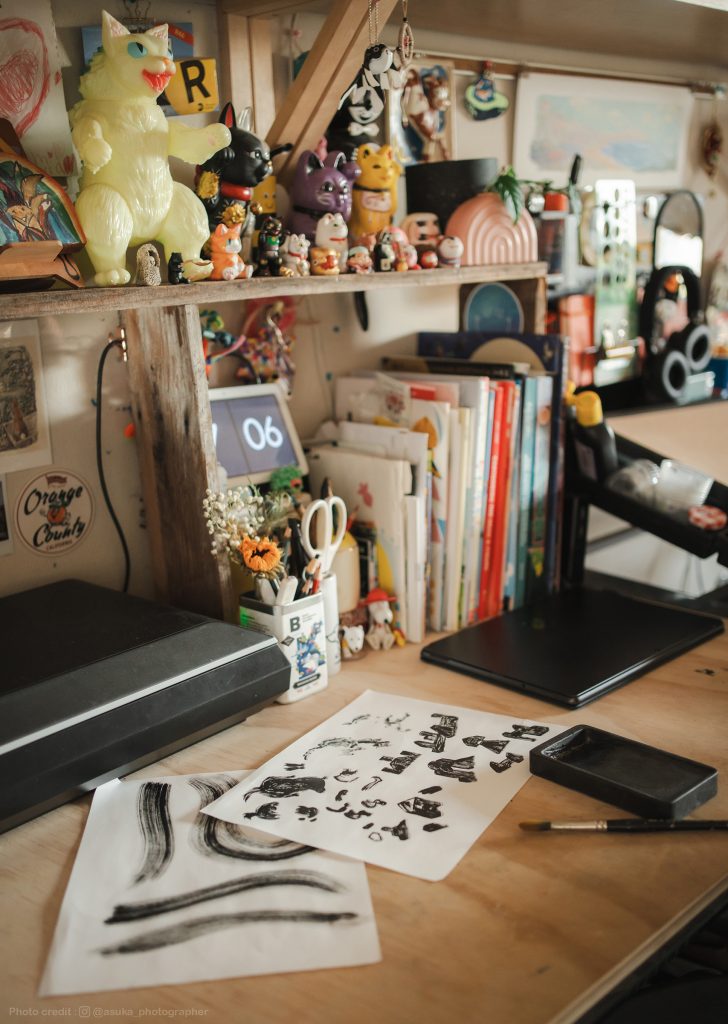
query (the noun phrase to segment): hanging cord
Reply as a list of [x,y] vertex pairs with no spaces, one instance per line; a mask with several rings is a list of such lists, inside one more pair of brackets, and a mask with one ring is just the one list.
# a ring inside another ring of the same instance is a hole
[[378,41],[379,35],[378,6],[379,0],[369,0],[368,5],[368,25],[370,46],[373,46]]
[[96,458],[98,474],[102,492],[109,513],[118,535],[123,552],[125,569],[122,592],[127,593],[130,577],[130,555],[126,539],[123,530],[113,507],[107,487],[103,465],[102,438],[102,391],[104,367],[107,358],[112,349],[119,347],[122,353],[124,362],[127,362],[127,346],[124,329],[120,328],[120,337],[114,338],[110,336],[109,341],[102,352],[98,363],[96,394]]

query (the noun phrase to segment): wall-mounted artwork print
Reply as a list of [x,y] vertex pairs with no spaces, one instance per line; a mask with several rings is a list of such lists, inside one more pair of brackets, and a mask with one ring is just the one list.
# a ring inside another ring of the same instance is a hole
[[409,66],[404,87],[389,90],[387,101],[388,142],[392,145],[398,160],[404,167],[414,163],[437,162],[453,159],[454,154],[454,116],[451,108],[454,86],[452,62],[416,61]]
[[61,61],[52,13],[50,0],[23,0],[23,3],[3,4],[2,13],[14,15],[0,19],[0,117],[9,121],[17,133],[26,155],[47,173],[56,176],[74,174],[75,162],[61,74]]
[[653,189],[678,187],[682,184],[688,131],[693,99],[687,88],[564,75],[526,74],[518,80],[516,101],[513,163],[520,178],[553,182],[558,187],[565,186],[575,154],[582,156],[581,184],[592,184],[599,179],[632,179],[637,186]]
[[0,473],[12,473],[48,464],[52,461],[52,455],[42,368],[40,344],[35,321],[18,321],[0,325]]
[[0,557],[13,554],[13,544],[10,532],[10,518],[7,494],[7,487],[5,477],[0,474]]

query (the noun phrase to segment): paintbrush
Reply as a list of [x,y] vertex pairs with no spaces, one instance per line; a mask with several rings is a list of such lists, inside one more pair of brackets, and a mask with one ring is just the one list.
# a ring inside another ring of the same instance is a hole
[[526,831],[561,831],[642,833],[647,832],[728,830],[728,820],[673,820],[628,818],[586,821],[547,821],[531,820],[520,822],[519,827]]

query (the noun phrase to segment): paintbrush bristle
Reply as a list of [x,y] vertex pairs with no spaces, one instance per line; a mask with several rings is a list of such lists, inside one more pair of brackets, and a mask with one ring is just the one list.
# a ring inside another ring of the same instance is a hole
[[521,830],[529,831],[545,831],[550,830],[551,824],[549,821],[529,820],[518,823]]

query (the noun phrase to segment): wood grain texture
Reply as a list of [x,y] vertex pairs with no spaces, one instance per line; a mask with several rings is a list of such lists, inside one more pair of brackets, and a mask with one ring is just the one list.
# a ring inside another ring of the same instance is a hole
[[[688,77],[701,81],[725,81],[725,54],[728,43],[728,15],[722,11],[670,0],[611,0],[607,14],[601,0],[561,0],[557,9],[539,0],[489,0],[486,12],[481,4],[458,0],[445,4],[440,0],[418,0],[410,13],[414,28],[437,30],[458,35],[513,44],[509,54],[519,68],[519,47],[542,47],[565,53],[613,55],[621,61],[630,60],[637,75],[645,75],[639,61],[662,62],[668,75],[675,80]],[[246,14],[289,15],[297,10],[324,12],[332,6],[325,0],[222,0],[223,8]],[[594,71],[587,61],[579,61],[586,72]]]
[[[55,810],[0,837],[1,900],[0,977],[6,1005],[34,1009],[88,1006],[109,1011],[205,1011],[209,1024],[237,1020],[242,1006],[246,1024],[339,1024],[480,1024],[490,1020],[518,1024],[568,1024],[576,1021],[612,985],[641,963],[711,896],[728,890],[727,843],[722,834],[570,835],[520,832],[518,822],[527,818],[607,817],[613,809],[542,779],[531,778],[444,881],[430,883],[371,866],[367,869],[383,952],[383,962],[372,966],[40,1000],[34,996],[87,812],[88,797]],[[294,705],[272,705],[247,721],[144,770],[139,777],[257,766],[368,689],[569,726],[578,720],[714,764],[722,775],[728,770],[725,723],[728,718],[728,640],[725,634],[575,713],[420,662],[416,646],[368,655],[360,662],[347,665],[325,692]],[[716,798],[695,816],[728,818],[728,790],[722,785]]]
[[0,321],[69,313],[99,312],[196,304],[200,306],[217,303],[267,297],[333,294],[360,291],[376,291],[402,287],[434,287],[477,282],[523,280],[535,277],[544,278],[546,271],[545,263],[514,264],[401,273],[382,273],[369,275],[347,274],[336,277],[267,278],[228,282],[204,282],[183,286],[163,285],[156,287],[85,288],[78,290],[58,290],[43,292],[0,294]]
[[129,378],[138,441],[139,461],[154,581],[158,598],[176,606],[235,622],[235,610],[228,561],[214,558],[210,552],[210,539],[203,519],[201,503],[207,488],[217,490],[216,464],[198,311],[195,305],[178,307],[129,310],[122,317],[127,334]]
[[224,105],[229,99],[232,103],[238,115],[247,107],[253,105],[253,90],[249,43],[248,18],[239,14],[227,13],[218,4],[218,36],[220,41],[219,62],[219,94]]

